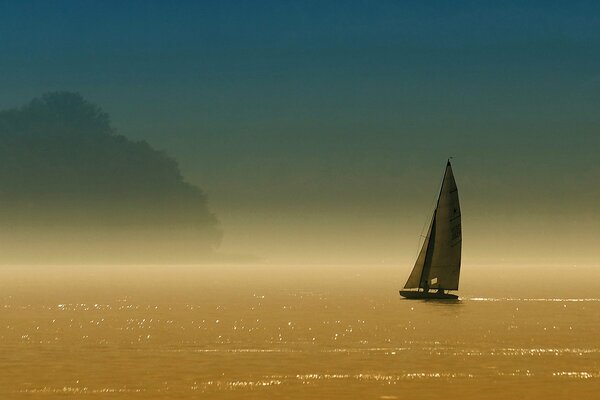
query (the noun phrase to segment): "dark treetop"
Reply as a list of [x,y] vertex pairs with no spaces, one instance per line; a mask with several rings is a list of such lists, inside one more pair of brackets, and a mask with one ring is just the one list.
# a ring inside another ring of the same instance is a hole
[[176,161],[143,141],[134,142],[114,132],[107,114],[75,93],[54,92],[48,93],[20,108],[0,111],[0,209],[3,230],[14,228],[69,228],[83,231],[137,229],[162,232],[180,230],[193,233],[199,245],[209,248],[217,246],[220,236],[216,217],[208,211],[206,198],[201,189],[184,181]]

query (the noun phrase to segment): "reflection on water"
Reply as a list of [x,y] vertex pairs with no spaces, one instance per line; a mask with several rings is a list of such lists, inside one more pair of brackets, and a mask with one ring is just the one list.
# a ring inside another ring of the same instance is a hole
[[472,297],[467,300],[474,301],[488,301],[492,302],[503,301],[517,301],[540,302],[596,302],[600,301],[600,299],[596,298],[488,298],[476,297]]
[[296,398],[432,398],[459,392],[463,398],[503,398],[534,393],[552,398],[580,396],[586,399],[600,389],[600,299],[592,298],[464,295],[459,302],[412,301],[399,298],[394,280],[396,271],[380,268],[365,278],[339,268],[281,271],[271,268],[198,267],[72,268],[7,268],[0,270],[3,290],[0,300],[0,398],[124,398],[257,398],[275,397]]

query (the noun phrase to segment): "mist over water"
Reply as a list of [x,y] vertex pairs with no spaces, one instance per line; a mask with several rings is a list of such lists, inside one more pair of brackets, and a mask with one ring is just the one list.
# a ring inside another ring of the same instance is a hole
[[410,268],[391,265],[259,265],[139,266],[1,267],[0,275],[4,290],[1,296],[0,331],[3,372],[0,378],[0,394],[4,398],[128,398],[337,398],[435,398],[451,392],[466,398],[504,398],[518,396],[577,397],[588,398],[600,389],[600,299],[593,283],[599,276],[597,266],[561,267],[464,265],[459,302],[404,301],[397,294]]

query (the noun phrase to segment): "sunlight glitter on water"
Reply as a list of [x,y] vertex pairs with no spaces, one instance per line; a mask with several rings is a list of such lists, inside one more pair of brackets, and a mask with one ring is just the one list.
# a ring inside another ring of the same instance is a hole
[[506,301],[512,301],[535,302],[600,302],[600,299],[596,298],[494,298],[476,297],[462,298],[461,296],[460,300],[477,301],[499,302]]
[[107,387],[108,388],[91,389],[87,387],[64,387],[60,388],[50,387],[44,387],[39,389],[25,389],[17,392],[17,393],[36,394],[99,394],[122,393],[128,393],[132,394],[139,393],[143,393],[146,391],[143,389],[113,388]]
[[[478,398],[477,390],[493,385],[501,387],[496,398],[517,397],[524,386],[516,384],[526,379],[527,385],[551,396],[568,385],[570,394],[580,393],[584,399],[587,390],[600,389],[600,300],[593,298],[554,298],[515,296],[466,296],[461,302],[445,303],[402,300],[383,282],[366,287],[359,281],[312,291],[302,287],[281,289],[278,284],[264,284],[259,288],[247,288],[245,284],[215,283],[205,271],[188,269],[180,280],[165,286],[145,282],[114,287],[113,281],[80,288],[68,282],[30,291],[28,280],[7,288],[0,300],[0,367],[0,398],[12,398],[19,395],[47,399],[93,395],[99,398],[192,398],[196,395],[227,398],[227,393],[246,398],[349,398],[358,394],[375,398],[413,398],[415,393],[428,393],[423,387],[462,392],[465,398]],[[585,381],[586,387],[572,386]],[[309,285],[318,285],[318,276]]]

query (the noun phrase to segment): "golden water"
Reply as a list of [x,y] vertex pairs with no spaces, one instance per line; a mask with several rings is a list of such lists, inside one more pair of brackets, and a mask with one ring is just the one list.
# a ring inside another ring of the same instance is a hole
[[[51,399],[78,398],[102,399],[273,398],[371,398],[375,399],[480,398],[592,398],[600,392],[600,296],[594,297],[594,283],[565,285],[572,273],[556,266],[549,274],[535,274],[513,285],[514,277],[523,274],[519,269],[464,269],[460,302],[413,301],[400,299],[397,292],[407,272],[391,266],[219,266],[55,267],[0,267],[0,399]],[[591,269],[586,272],[592,283],[599,273]]]

